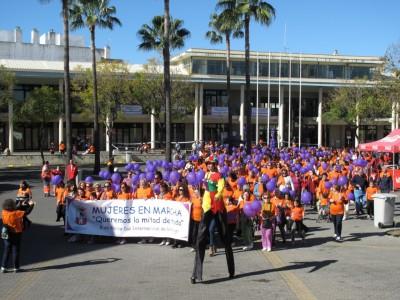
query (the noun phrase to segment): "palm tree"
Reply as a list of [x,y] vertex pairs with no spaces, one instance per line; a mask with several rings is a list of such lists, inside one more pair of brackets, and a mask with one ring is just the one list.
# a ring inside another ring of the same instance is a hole
[[[70,80],[69,57],[69,11],[70,5],[76,0],[61,0],[64,32],[64,109],[66,128],[66,148],[67,154],[66,158],[68,162],[72,157],[72,132],[71,128],[72,124],[71,117],[71,108],[70,85]],[[40,2],[45,3],[52,1],[50,0],[40,0]],[[59,137],[61,141],[64,137]]]
[[263,25],[269,26],[272,20],[275,16],[275,10],[273,6],[267,2],[262,0],[219,0],[217,4],[218,7],[226,9],[232,9],[236,7],[243,19],[245,31],[245,78],[246,80],[245,97],[246,125],[246,142],[247,152],[251,153],[252,137],[252,132],[251,123],[252,111],[249,97],[250,95],[250,22],[252,18],[257,22]]
[[[169,161],[171,160],[171,138],[170,134],[171,126],[171,93],[170,70],[170,49],[178,49],[183,47],[185,39],[189,38],[191,32],[183,27],[184,22],[179,19],[174,19],[170,17],[168,11],[169,21],[165,23],[165,16],[156,16],[151,20],[151,25],[143,24],[137,34],[141,42],[138,47],[140,49],[146,51],[154,50],[158,51],[162,51],[164,63],[164,83],[165,105],[165,140],[166,144],[165,159]],[[168,35],[165,35],[165,27],[168,25]]]
[[230,55],[231,49],[231,37],[236,38],[242,38],[244,34],[242,30],[241,30],[243,23],[240,19],[239,15],[235,9],[225,9],[219,14],[212,14],[210,17],[209,27],[212,29],[206,33],[206,37],[209,39],[212,44],[222,43],[224,38],[225,40],[227,52],[226,55],[226,71],[227,91],[228,113],[228,137],[229,149],[231,149],[232,143],[232,107],[230,99],[231,89],[230,85],[231,63],[231,59]]
[[120,20],[114,16],[116,14],[116,10],[115,6],[110,6],[110,0],[80,0],[70,9],[71,27],[72,29],[76,29],[86,27],[89,29],[91,41],[92,61],[93,91],[94,126],[93,131],[93,142],[95,149],[95,156],[94,173],[97,174],[100,170],[100,158],[99,135],[99,113],[97,89],[96,57],[96,50],[95,39],[96,27],[109,29],[112,30],[115,25],[121,25]]

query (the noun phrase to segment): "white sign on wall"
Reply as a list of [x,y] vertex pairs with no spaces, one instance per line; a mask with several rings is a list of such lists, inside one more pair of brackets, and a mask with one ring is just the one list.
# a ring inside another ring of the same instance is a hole
[[142,110],[142,106],[138,105],[121,105],[121,112],[125,114],[126,115],[141,115],[143,114]]

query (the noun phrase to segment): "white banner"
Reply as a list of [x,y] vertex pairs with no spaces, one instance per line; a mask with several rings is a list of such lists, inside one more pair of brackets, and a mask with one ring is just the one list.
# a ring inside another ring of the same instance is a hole
[[[259,117],[268,117],[268,109],[266,108],[259,108],[258,111]],[[253,107],[252,108],[252,115],[254,118],[257,114],[257,108]]]
[[189,233],[190,211],[190,203],[151,199],[145,200],[112,200],[80,201],[68,198],[67,203],[65,231],[69,233],[123,237],[154,237],[169,238],[187,241]]

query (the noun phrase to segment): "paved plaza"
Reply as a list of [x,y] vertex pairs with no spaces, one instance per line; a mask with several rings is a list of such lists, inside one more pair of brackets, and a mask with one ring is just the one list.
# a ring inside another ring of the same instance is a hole
[[[240,247],[235,247],[236,277],[232,280],[228,279],[224,253],[205,258],[203,283],[191,285],[190,280],[194,257],[188,248],[174,249],[156,244],[138,245],[134,239],[125,245],[117,245],[106,239],[92,245],[81,243],[67,243],[60,223],[55,222],[55,212],[56,204],[54,198],[42,198],[38,171],[16,169],[0,171],[0,200],[10,197],[14,198],[19,180],[26,179],[33,185],[33,193],[37,206],[31,216],[34,226],[24,234],[21,263],[25,272],[14,274],[0,274],[1,299],[399,299],[400,291],[400,239],[385,235],[385,230],[376,229],[370,220],[352,218],[344,222],[343,244],[332,240],[332,223],[315,223],[316,215],[309,210],[304,223],[311,228],[304,242],[277,244],[271,253],[263,253],[258,249],[251,251],[243,252]],[[396,207],[396,221],[400,223],[400,202]]]

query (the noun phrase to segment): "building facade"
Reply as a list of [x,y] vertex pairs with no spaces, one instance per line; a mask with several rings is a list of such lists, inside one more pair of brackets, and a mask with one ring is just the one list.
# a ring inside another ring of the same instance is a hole
[[[384,61],[381,57],[359,56],[299,54],[288,53],[252,52],[250,56],[252,120],[253,137],[268,141],[272,132],[276,132],[279,145],[285,145],[295,142],[303,145],[328,146],[332,147],[355,146],[356,130],[360,142],[366,142],[380,138],[396,127],[398,116],[393,112],[391,118],[383,118],[369,124],[363,124],[357,129],[340,122],[327,124],[322,117],[323,105],[332,89],[357,83],[361,78],[365,84],[373,84],[373,74],[383,68]],[[172,124],[172,141],[177,142],[200,140],[215,140],[221,142],[227,139],[228,109],[226,86],[226,52],[221,50],[190,49],[171,59],[171,63],[174,74],[188,75],[195,87],[194,96],[195,108],[193,114],[187,115]],[[63,91],[63,53],[62,36],[53,32],[46,33],[40,37],[36,30],[31,31],[31,41],[26,43],[22,41],[21,29],[17,27],[14,31],[0,31],[0,63],[16,74],[17,83],[14,89],[14,98],[19,101],[24,101],[34,87],[45,85],[52,85]],[[122,145],[145,142],[151,142],[152,146],[156,146],[161,137],[158,125],[149,114],[144,114],[140,107],[132,105],[122,107],[125,118],[115,124],[114,140],[116,145]],[[0,115],[0,142],[14,151],[29,151],[38,149],[38,125],[28,123],[12,124],[12,107],[4,108]],[[246,121],[244,112],[245,66],[243,51],[232,51],[231,92],[230,98],[233,115],[233,136],[238,142],[245,139],[245,127]],[[85,46],[83,38],[72,36],[70,67],[73,77],[78,66],[85,68],[91,68],[91,57],[90,48]],[[85,119],[78,114],[73,114],[72,134],[74,143],[81,147],[91,141],[93,124],[91,120]],[[58,120],[50,120],[46,127],[47,146],[52,142],[56,144],[63,139],[65,125],[61,116]],[[96,49],[97,60],[110,58],[110,48]],[[128,65],[132,74],[143,69],[142,65]],[[101,143],[102,149],[106,149],[106,133],[103,125]]]

